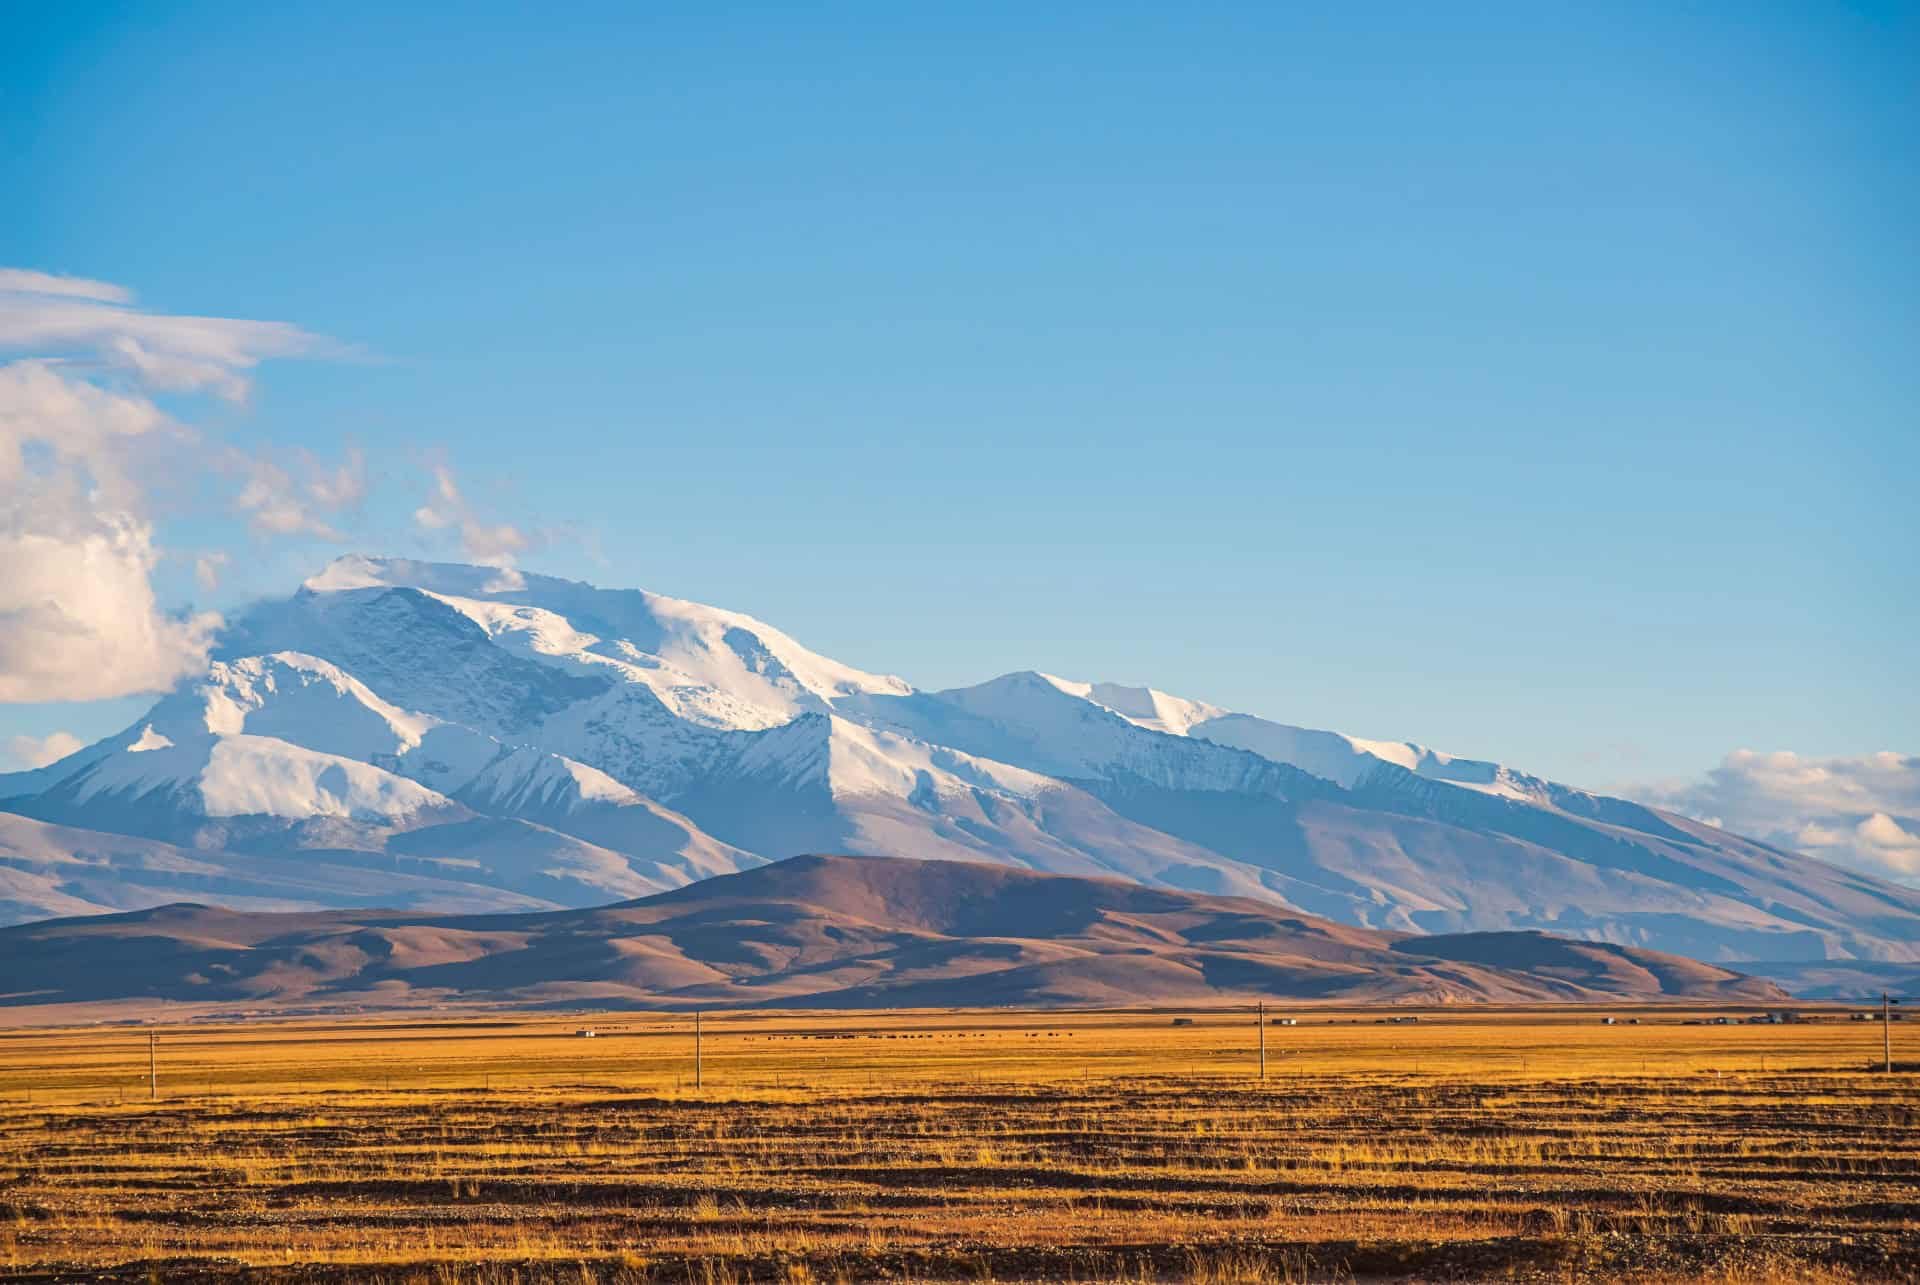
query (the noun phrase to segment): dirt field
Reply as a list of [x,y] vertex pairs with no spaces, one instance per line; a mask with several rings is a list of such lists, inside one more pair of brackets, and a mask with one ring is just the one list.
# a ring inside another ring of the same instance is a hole
[[[0,1274],[20,1279],[826,1281],[1523,1279],[1920,1280],[1920,1074],[1876,1075],[1881,1026],[1838,1020],[1801,1025],[1691,1025],[1708,1014],[1619,1009],[1610,1027],[1594,1011],[1443,1012],[1389,1025],[1381,1012],[1298,1011],[1298,1026],[1268,1026],[1264,1081],[1253,1015],[999,1013],[714,1015],[703,1019],[698,1088],[690,1017],[633,1014],[430,1022],[326,1022],[160,1028],[155,1055],[161,1100],[150,1102],[146,1028],[0,1031]],[[1920,1061],[1920,1023],[1894,1025],[1896,1060]]]

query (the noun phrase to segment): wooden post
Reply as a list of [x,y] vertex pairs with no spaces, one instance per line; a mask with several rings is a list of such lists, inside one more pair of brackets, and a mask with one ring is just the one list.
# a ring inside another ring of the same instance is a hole
[[156,1055],[157,1033],[150,1030],[149,1037],[149,1060],[150,1100],[157,1100],[157,1059]]
[[696,1090],[700,1089],[703,1083],[702,1064],[702,1013],[697,1009],[695,1015],[696,1053],[695,1065],[696,1075]]
[[1883,990],[1883,1007],[1882,1012],[1883,1034],[1883,1065],[1884,1073],[1891,1074],[1892,1068],[1890,1033],[1891,1028],[1890,1005],[1890,992]]
[[1263,1001],[1258,1004],[1256,1021],[1259,1027],[1259,1078],[1264,1081],[1266,1073],[1266,1042],[1265,1033],[1266,1025],[1264,1005]]

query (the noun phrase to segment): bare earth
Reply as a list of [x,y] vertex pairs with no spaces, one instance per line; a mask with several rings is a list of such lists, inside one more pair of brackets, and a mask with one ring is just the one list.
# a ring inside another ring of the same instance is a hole
[[[743,1013],[703,1018],[697,1088],[691,1017],[653,1014],[167,1027],[155,1045],[161,1099],[150,1102],[144,1027],[0,1032],[0,1275],[15,1279],[493,1281],[1128,1280],[1631,1279],[1920,1280],[1920,1074],[1873,1074],[1882,1027],[1843,1019],[1777,1026],[1690,1024],[1708,1013],[1621,1007],[1606,1027],[1597,1009],[1297,1010],[1298,1026],[1268,1026],[1264,1081],[1253,1014],[1244,1011]],[[1898,1062],[1920,1061],[1920,1028],[1892,1027]]]
[[587,910],[465,916],[373,910],[264,915],[190,904],[0,928],[0,1010],[12,1024],[60,1024],[110,1017],[351,1013],[448,1007],[915,1009],[958,1005],[1030,1008],[1243,1002],[1280,996],[1351,1004],[1659,1000],[1730,1003],[1789,1002],[1777,984],[1720,966],[1640,948],[1514,931],[1421,936],[1371,930],[1302,915],[1264,902],[1142,887],[1122,880],[1048,875],[979,863],[807,855],[639,900]]

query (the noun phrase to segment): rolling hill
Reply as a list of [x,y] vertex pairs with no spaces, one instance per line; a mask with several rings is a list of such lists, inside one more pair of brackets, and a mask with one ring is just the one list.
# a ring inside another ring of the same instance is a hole
[[1785,998],[1778,986],[1719,967],[1652,951],[1517,932],[1414,937],[1304,917],[1262,901],[1149,888],[1127,881],[1037,874],[989,864],[808,855],[629,902],[589,910],[452,916],[370,912],[245,913],[193,904],[0,928],[0,1009],[16,1020],[93,1013],[307,1010],[430,1006],[791,1007],[1059,1006],[1223,1003],[1258,999],[1441,1003],[1624,1000],[1766,1001]]

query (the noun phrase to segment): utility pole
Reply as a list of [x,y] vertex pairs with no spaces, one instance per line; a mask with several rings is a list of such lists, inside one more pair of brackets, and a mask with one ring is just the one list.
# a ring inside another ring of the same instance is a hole
[[695,1018],[696,1050],[696,1091],[702,1087],[702,1013],[696,1009]]
[[156,1055],[157,1033],[150,1030],[149,1037],[149,1060],[150,1100],[157,1100],[157,1059]]
[[1891,1028],[1890,1001],[1890,992],[1883,990],[1882,1002],[1883,1046],[1883,1061],[1884,1073],[1891,1074],[1892,1070],[1891,1045],[1890,1034]]
[[1257,1007],[1257,1022],[1259,1029],[1259,1078],[1264,1081],[1266,1074],[1266,1039],[1265,1034],[1266,1026],[1264,1001],[1260,1001]]

